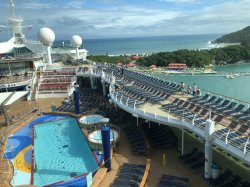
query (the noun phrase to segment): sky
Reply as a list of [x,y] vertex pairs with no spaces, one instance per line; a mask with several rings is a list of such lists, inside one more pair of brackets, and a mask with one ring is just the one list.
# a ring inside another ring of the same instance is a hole
[[[27,38],[36,39],[37,32],[43,27],[48,27],[54,30],[57,40],[65,39],[70,39],[72,35],[76,34],[81,36],[86,39],[95,38],[110,38],[125,37],[148,36],[186,35],[195,34],[208,34],[227,33],[236,31],[250,25],[250,0],[14,0],[15,6],[15,11],[16,15],[23,17],[24,21],[23,25],[32,25],[32,30],[28,27],[24,27],[24,33]],[[0,25],[8,26],[9,8],[9,0],[0,0]],[[2,41],[11,34],[9,28],[0,27],[0,41]]]

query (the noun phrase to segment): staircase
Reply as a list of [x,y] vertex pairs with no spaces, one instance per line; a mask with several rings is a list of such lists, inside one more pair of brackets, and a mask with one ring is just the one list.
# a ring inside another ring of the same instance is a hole
[[36,100],[36,90],[38,86],[38,82],[40,79],[40,71],[37,71],[35,75],[34,79],[31,86],[30,93],[28,97],[29,102],[30,101],[33,100]]

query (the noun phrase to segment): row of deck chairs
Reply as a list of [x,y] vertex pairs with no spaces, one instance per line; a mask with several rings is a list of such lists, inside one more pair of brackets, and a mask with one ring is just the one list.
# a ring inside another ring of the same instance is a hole
[[136,72],[125,69],[124,72],[125,75],[130,78],[137,82],[139,82],[143,84],[145,84],[149,86],[156,87],[167,93],[176,92],[176,91],[180,91],[180,85],[167,81],[151,76]]
[[204,129],[204,128],[206,124],[206,120],[211,117],[212,120],[217,123],[221,122],[223,119],[223,115],[219,115],[214,112],[209,113],[211,112],[210,111],[206,109],[196,105],[188,101],[185,101],[178,98],[176,98],[173,102],[166,104],[162,105],[162,108],[168,112],[172,113],[191,123],[202,129]]
[[118,125],[124,118],[124,111],[118,108],[116,109],[108,107],[105,105],[103,106],[98,106],[99,111],[98,111],[95,113],[103,116],[109,118],[111,122],[115,125]]
[[189,101],[197,105],[203,106],[213,110],[224,115],[231,116],[232,116],[240,120],[245,120],[243,119],[250,120],[250,108],[243,110],[247,107],[243,104],[236,105],[238,104],[236,102],[225,99],[215,96],[211,96],[210,94],[205,94],[207,95],[194,97],[189,99]]
[[[127,83],[135,82],[148,86],[152,88],[159,89],[157,90],[166,93],[171,93],[175,92],[180,91],[180,87],[178,84],[172,83],[168,81],[162,80],[158,78],[140,73],[124,69],[123,77],[122,80],[126,82]],[[121,75],[119,74],[118,69],[117,67],[113,66],[105,68],[106,72],[107,73],[111,74],[112,71],[113,73],[113,75],[117,77],[115,78],[121,79]]]
[[145,88],[147,89],[138,88],[134,86],[127,86],[125,87],[121,90],[129,95],[136,97],[140,99],[146,98],[146,101],[149,101],[153,103],[156,103],[165,99],[169,97],[170,96],[166,94],[154,89],[152,89],[149,87]]
[[137,107],[139,107],[143,105],[146,101],[146,99],[144,98],[138,97],[138,95],[127,95],[129,94],[125,92],[121,90],[122,91],[118,91],[118,94],[117,99],[121,101],[123,102],[121,103],[128,105],[130,107],[134,107],[134,105]]
[[[81,91],[80,96],[80,112],[81,114],[86,112],[86,111],[91,109],[92,107],[96,107],[100,105],[101,99],[94,97],[99,95],[94,91],[87,89],[85,89]],[[68,112],[75,112],[74,103],[75,102],[71,101],[69,102],[63,102],[61,106],[57,107],[57,111]]]
[[[62,104],[61,106],[57,107],[57,111],[67,112],[71,112],[74,113],[75,111],[74,103],[69,103],[71,104]],[[86,112],[87,108],[85,106],[81,105],[80,108],[80,112],[81,114]]]
[[213,133],[214,136],[224,141],[226,141],[225,140],[227,136],[227,140],[228,144],[232,145],[243,151],[246,145],[246,151],[247,153],[250,152],[250,142],[248,142],[248,137],[250,136],[250,132],[249,131],[250,127],[249,123],[245,124],[240,124],[240,123],[235,121],[231,121],[231,122],[227,128],[223,128],[218,130]]
[[[224,118],[223,115],[219,115],[214,112],[210,112],[206,109],[200,107],[188,102],[179,99],[175,99],[172,103],[164,105],[163,106],[164,109],[182,117],[185,120],[189,122],[202,129],[205,127],[207,118],[211,117],[211,119],[217,123],[221,122]],[[236,147],[241,150],[244,150],[245,145],[250,135],[250,130],[249,132],[250,127],[249,122],[239,122],[232,120],[227,128],[224,128],[219,130],[214,133],[214,136],[225,141],[226,136],[227,137],[228,143]],[[247,152],[250,152],[250,145],[249,143],[246,147]]]
[[194,149],[190,152],[183,155],[179,156],[179,160],[183,163],[191,168],[191,169],[195,170],[199,169],[203,167],[205,162],[205,157],[204,153],[200,151],[196,148],[192,148]]
[[124,163],[121,167],[120,171],[118,172],[117,176],[114,181],[112,185],[110,186],[115,187],[139,187],[141,182],[144,175],[145,170],[146,166],[144,165],[140,165],[134,164]]
[[131,148],[133,153],[136,154],[144,154],[146,155],[148,151],[147,146],[145,142],[145,139],[143,134],[136,125],[131,125],[129,126],[123,127],[123,129],[130,143]]
[[155,95],[156,96],[157,96],[156,100],[153,99],[152,102],[156,102],[161,101],[167,99],[170,95],[170,93],[167,93],[164,91],[155,87],[150,86],[143,84],[139,82],[134,82],[133,86],[135,86],[140,89],[146,92],[150,92],[150,93]]
[[146,124],[143,124],[143,129],[146,134],[152,148],[155,149],[165,149],[173,146],[177,139],[171,129],[167,126],[165,126],[154,123],[151,122],[151,126],[150,127]]
[[147,99],[147,101],[154,103],[156,103],[163,100],[168,98],[170,93],[180,91],[180,86],[177,84],[173,83],[157,78],[147,75],[125,69],[124,70],[123,76],[118,72],[118,68],[114,66],[110,66],[112,67],[108,67],[104,68],[106,73],[111,74],[113,71],[113,76],[117,77],[116,78],[116,82],[121,85],[130,84],[128,83],[133,84],[134,88],[134,96],[137,95],[136,97],[138,97],[142,99],[143,97]]
[[184,177],[180,177],[176,176],[166,175],[165,174],[161,176],[160,181],[158,187],[189,187],[189,178]]
[[100,94],[94,90],[86,88],[82,89],[81,90],[80,97],[87,97],[85,96],[93,97],[101,95]]
[[212,179],[209,181],[212,186],[221,187],[249,187],[250,185],[250,183],[246,181],[242,181],[242,178],[240,176],[236,175],[234,175],[232,171],[228,169],[226,169],[222,175],[221,173],[217,179]]

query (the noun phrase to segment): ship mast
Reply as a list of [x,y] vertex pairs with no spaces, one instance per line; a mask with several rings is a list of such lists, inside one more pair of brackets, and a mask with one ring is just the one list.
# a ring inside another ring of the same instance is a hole
[[20,17],[18,17],[15,15],[14,4],[13,0],[9,0],[10,6],[10,14],[9,21],[12,31],[12,38],[16,39],[14,40],[15,44],[21,44],[25,43],[25,37],[23,33],[22,32],[22,25],[23,19]]

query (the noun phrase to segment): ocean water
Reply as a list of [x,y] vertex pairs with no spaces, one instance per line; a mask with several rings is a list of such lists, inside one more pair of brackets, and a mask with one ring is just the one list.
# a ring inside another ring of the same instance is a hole
[[[93,39],[87,39],[83,40],[84,49],[88,50],[90,55],[104,54],[113,55],[136,54],[145,53],[149,53],[165,51],[172,51],[180,49],[195,49],[210,48],[215,47],[208,41],[212,41],[223,35],[221,34],[211,34],[207,35],[190,35],[168,36],[163,36],[141,37],[119,38]],[[56,44],[61,44],[63,41],[56,41]],[[65,43],[69,43],[69,41],[64,41]]]
[[[210,92],[214,92],[220,94],[220,95],[229,97],[232,99],[237,99],[246,102],[250,103],[250,88],[249,84],[250,80],[250,75],[245,75],[235,76],[235,73],[246,72],[244,73],[249,72],[250,74],[250,63],[247,63],[243,64],[238,64],[222,66],[215,66],[214,69],[218,71],[219,75],[174,75],[154,74],[154,76],[159,77],[163,79],[173,81],[179,84],[182,80],[185,84],[187,88],[188,85],[192,86],[194,83],[198,86],[197,87],[201,88],[203,93]],[[234,79],[230,79],[225,76],[228,73],[232,74],[234,77]]]

